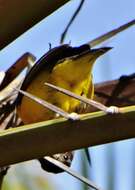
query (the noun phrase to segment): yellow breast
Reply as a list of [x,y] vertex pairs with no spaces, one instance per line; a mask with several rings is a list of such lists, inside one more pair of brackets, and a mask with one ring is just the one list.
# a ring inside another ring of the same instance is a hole
[[[71,91],[79,95],[82,95],[92,99],[93,95],[93,90],[92,75],[91,73],[93,64],[97,58],[98,57],[103,54],[109,50],[104,50],[100,48],[100,49],[90,51],[78,56],[72,57],[62,60],[54,66],[54,67],[51,72],[47,70],[40,70],[32,81],[28,86],[26,90],[28,92],[53,104],[57,106],[70,113],[71,112],[75,112],[78,107],[79,107],[80,103],[79,101],[61,93],[54,90],[44,85],[45,82],[48,82],[66,89]],[[45,120],[48,120],[56,117],[56,113],[53,112],[24,96],[23,95],[21,102],[18,107],[18,111],[19,115],[25,124],[37,122]]]

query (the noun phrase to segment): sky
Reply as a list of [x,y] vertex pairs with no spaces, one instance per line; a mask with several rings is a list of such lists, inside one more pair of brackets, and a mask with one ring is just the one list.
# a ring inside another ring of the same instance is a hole
[[[133,0],[96,0],[86,0],[84,5],[80,13],[68,31],[65,43],[71,43],[72,46],[78,46],[91,40],[102,34],[119,26],[135,18],[135,1]],[[49,48],[49,42],[54,47],[59,45],[60,37],[65,27],[80,1],[78,0],[72,0],[64,6],[42,21],[28,31],[5,48],[0,53],[0,70],[5,70],[19,58],[23,53],[29,52],[35,55],[39,59]],[[133,174],[134,152],[134,140],[128,140],[105,145],[93,147],[90,150],[92,157],[92,178],[98,185],[104,189],[107,189],[107,181],[108,175],[112,175],[109,169],[110,162],[108,160],[111,158],[114,165],[114,170],[116,171],[114,189],[117,190],[132,190],[133,180]],[[134,73],[135,57],[135,27],[133,27],[122,33],[103,44],[100,46],[106,46],[113,47],[113,49],[97,61],[93,71],[94,83],[118,78],[122,75]],[[71,190],[80,188],[79,183],[71,177],[66,174],[62,174],[57,176],[50,176],[54,179],[55,178],[58,184],[59,190],[65,189],[66,190],[70,189]],[[75,170],[79,170],[78,163],[77,165],[80,156],[76,156],[72,166]],[[65,181],[70,183],[68,187],[65,186]]]

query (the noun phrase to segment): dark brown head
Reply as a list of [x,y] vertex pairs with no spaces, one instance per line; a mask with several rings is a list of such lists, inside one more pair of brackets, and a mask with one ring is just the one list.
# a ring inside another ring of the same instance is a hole
[[[44,158],[40,158],[39,161],[41,165],[42,169],[46,170],[45,171],[57,174],[58,173],[64,172],[64,170],[63,170],[54,164],[53,164]],[[70,167],[73,159],[73,152],[68,152],[64,153],[56,154],[52,156],[51,157],[59,161],[69,167]]]

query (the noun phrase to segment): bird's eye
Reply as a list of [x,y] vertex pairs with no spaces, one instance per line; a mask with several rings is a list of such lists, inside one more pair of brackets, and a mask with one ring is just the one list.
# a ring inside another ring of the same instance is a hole
[[66,155],[63,156],[65,160],[68,160],[68,156]]

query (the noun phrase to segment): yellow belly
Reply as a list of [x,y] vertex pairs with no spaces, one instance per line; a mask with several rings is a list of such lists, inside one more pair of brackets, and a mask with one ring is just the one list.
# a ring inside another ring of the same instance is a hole
[[[90,87],[90,82],[87,77],[85,81],[83,81],[78,84],[77,83],[78,87],[73,85],[74,84],[69,82],[69,81],[58,79],[54,81],[54,76],[50,75],[49,77],[45,77],[49,75],[45,72],[43,72],[39,74],[41,75],[36,77],[36,78],[27,89],[27,93],[28,92],[57,106],[70,113],[75,111],[78,106],[79,108],[80,103],[79,101],[75,99],[61,93],[57,92],[54,90],[44,85],[46,81],[51,83],[69,90],[77,94],[81,95],[84,88],[85,87],[89,85]],[[56,117],[56,113],[53,113],[55,112],[49,110],[41,105],[30,99],[25,96],[23,96],[21,104],[18,108],[18,111],[20,116],[25,124],[27,124],[52,119]],[[91,94],[93,93],[88,93]]]
[[[44,85],[45,82],[48,82],[66,89],[75,93],[79,95],[84,95],[87,97],[91,98],[93,95],[93,88],[91,71],[92,65],[88,61],[81,59],[81,61],[77,59],[73,61],[67,59],[67,60],[63,62],[56,65],[53,69],[51,73],[50,73],[46,70],[40,71],[35,77],[29,85],[26,91],[55,105],[70,113],[72,112],[76,112],[76,109],[78,109],[80,102],[77,100],[61,93],[54,90]],[[56,113],[47,109],[41,105],[30,99],[24,96],[23,95],[21,103],[18,107],[18,111],[19,115],[25,124],[31,123],[38,122],[55,118],[56,117]]]

